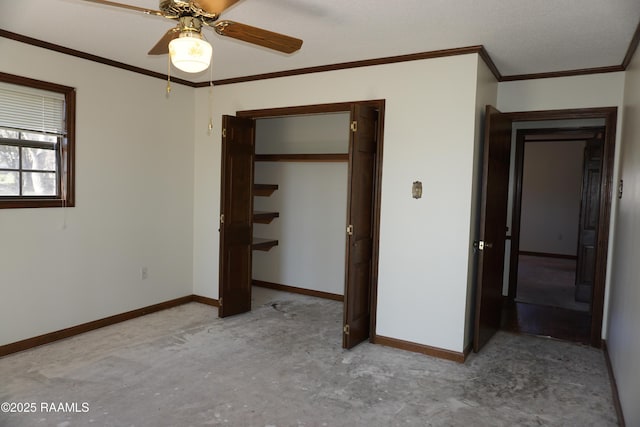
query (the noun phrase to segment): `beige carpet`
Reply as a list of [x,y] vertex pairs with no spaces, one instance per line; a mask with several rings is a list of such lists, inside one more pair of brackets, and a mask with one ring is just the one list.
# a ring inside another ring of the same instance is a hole
[[581,311],[589,311],[589,304],[576,301],[574,296],[575,286],[576,260],[525,255],[520,255],[519,257],[516,301]]

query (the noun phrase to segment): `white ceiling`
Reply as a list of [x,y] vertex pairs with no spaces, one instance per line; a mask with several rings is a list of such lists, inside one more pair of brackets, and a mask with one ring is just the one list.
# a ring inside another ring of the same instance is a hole
[[[301,38],[304,42],[301,50],[290,56],[220,36],[208,28],[203,31],[213,46],[213,80],[324,65],[483,44],[503,76],[621,65],[640,19],[640,0],[312,0],[243,0],[222,13],[222,18],[232,20]],[[148,56],[147,52],[175,22],[163,18],[77,0],[0,0],[0,28],[5,30],[131,65],[166,74],[167,56]],[[209,72],[186,74],[173,69],[174,76],[197,82],[209,81]],[[158,10],[158,0],[119,0],[119,2]]]

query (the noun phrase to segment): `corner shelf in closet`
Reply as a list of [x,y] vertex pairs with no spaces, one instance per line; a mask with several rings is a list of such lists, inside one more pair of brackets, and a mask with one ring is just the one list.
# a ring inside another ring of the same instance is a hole
[[[252,239],[252,250],[268,251],[273,247],[278,245],[278,240],[272,239],[260,238],[254,236]],[[274,219],[279,217],[279,212],[253,211],[253,223],[270,224]],[[270,197],[278,188],[278,185],[272,184],[253,184],[253,192],[254,196]]]
[[278,190],[278,185],[272,184],[254,184],[253,188],[253,192],[254,196],[259,196],[268,197],[272,195],[274,191]]
[[268,251],[273,247],[278,245],[278,240],[272,239],[253,237],[252,242],[252,250]]
[[279,212],[256,211],[254,211],[253,214],[253,223],[268,224],[270,224],[273,220],[274,219],[279,217]]

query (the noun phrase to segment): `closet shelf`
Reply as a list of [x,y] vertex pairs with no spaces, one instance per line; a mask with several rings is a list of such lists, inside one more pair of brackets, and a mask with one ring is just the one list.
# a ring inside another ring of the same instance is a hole
[[279,217],[279,212],[254,211],[253,214],[253,222],[255,223],[266,224],[270,224],[273,220],[274,219]]
[[252,250],[268,251],[273,247],[278,245],[278,240],[273,239],[259,238],[254,236],[253,238],[252,245]]
[[330,153],[326,154],[256,154],[255,161],[284,162],[290,161],[293,162],[347,162],[349,158],[349,153]]
[[[278,245],[278,240],[261,238],[254,236],[252,242],[252,250],[268,251],[273,247]],[[267,224],[271,223],[274,219],[279,217],[279,212],[261,211],[253,211],[253,223]],[[254,184],[253,187],[254,196],[262,196],[266,197],[270,196],[278,189],[278,185],[272,184]]]
[[274,191],[278,190],[278,185],[272,184],[254,184],[253,188],[254,194],[254,196],[259,196],[268,197],[272,195]]

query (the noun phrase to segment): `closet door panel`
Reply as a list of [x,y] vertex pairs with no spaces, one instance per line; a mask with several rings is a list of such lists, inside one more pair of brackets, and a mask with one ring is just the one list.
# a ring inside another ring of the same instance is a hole
[[372,259],[374,210],[375,191],[374,180],[376,169],[377,139],[377,111],[371,107],[355,105],[352,111],[352,120],[353,125],[350,139],[348,217],[349,224],[347,234],[345,295],[343,348],[351,348],[369,337],[371,312]]
[[249,311],[251,307],[252,228],[253,218],[253,198],[254,142],[255,126],[253,120],[228,116],[223,116],[221,196],[220,239],[219,316],[224,317]]

